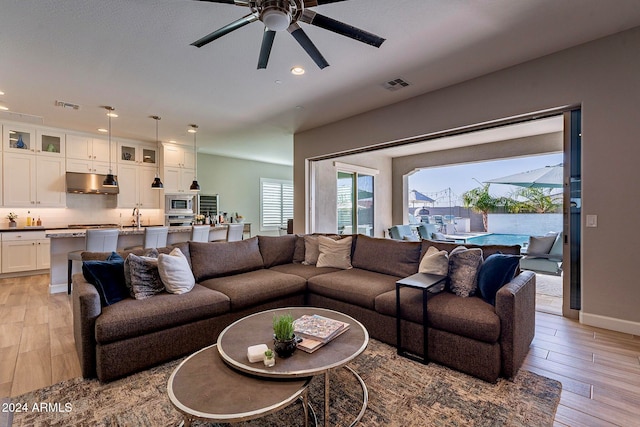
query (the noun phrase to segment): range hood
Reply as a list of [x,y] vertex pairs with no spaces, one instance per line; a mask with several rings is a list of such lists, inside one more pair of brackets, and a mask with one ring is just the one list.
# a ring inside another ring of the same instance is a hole
[[66,172],[66,189],[67,193],[96,194],[119,194],[119,187],[106,187],[102,185],[107,175],[99,174]]

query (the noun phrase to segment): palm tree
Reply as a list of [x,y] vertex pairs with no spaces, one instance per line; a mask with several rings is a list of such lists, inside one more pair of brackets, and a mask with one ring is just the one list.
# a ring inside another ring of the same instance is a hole
[[499,207],[504,206],[508,203],[507,199],[500,197],[496,198],[491,196],[489,193],[489,188],[490,184],[484,184],[483,186],[475,188],[464,193],[463,193],[462,197],[465,208],[470,208],[482,214],[483,227],[485,232],[488,230],[488,213],[494,211]]
[[517,206],[516,212],[525,212],[548,213],[557,211],[561,205],[561,203],[556,203],[550,193],[550,189],[547,189],[531,187],[532,188],[522,188],[516,191],[512,196],[516,198],[520,197],[526,199],[523,201],[515,202]]

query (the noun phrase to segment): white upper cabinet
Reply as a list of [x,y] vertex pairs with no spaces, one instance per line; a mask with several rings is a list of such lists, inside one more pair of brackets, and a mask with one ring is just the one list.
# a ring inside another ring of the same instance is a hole
[[20,124],[5,124],[3,127],[3,148],[5,152],[12,152],[21,153],[34,152],[37,146],[36,135],[36,128]]
[[117,161],[121,164],[139,164],[147,166],[156,166],[159,160],[156,145],[140,143],[122,142],[117,142],[118,150]]
[[190,169],[195,169],[195,160],[194,151],[192,148],[176,144],[166,143],[168,144],[163,144],[163,167],[176,167]]
[[[68,134],[66,136],[66,170],[70,172],[89,173],[108,174],[110,169],[109,141],[104,139],[94,138],[87,136],[83,136]],[[112,159],[111,170],[116,171],[115,163]],[[114,145],[112,140],[112,151],[115,153]],[[110,157],[114,159],[115,155]]]

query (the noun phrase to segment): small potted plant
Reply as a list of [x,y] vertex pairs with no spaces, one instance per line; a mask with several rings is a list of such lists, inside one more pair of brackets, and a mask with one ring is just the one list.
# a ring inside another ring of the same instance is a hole
[[271,349],[267,349],[264,353],[264,357],[263,362],[266,367],[271,367],[275,365],[275,359],[273,351]]
[[297,343],[294,331],[294,320],[291,314],[285,314],[283,315],[276,315],[273,319],[274,341],[274,350],[279,357],[285,358],[291,356],[295,351]]
[[6,216],[8,220],[9,218],[9,227],[16,227],[17,225],[15,219],[18,218],[18,215],[12,212],[11,212]]

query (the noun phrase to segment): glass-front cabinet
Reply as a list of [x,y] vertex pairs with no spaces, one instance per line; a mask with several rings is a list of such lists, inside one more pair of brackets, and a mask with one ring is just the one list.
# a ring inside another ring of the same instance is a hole
[[118,156],[117,161],[124,164],[128,163],[133,164],[143,164],[147,166],[155,166],[158,161],[158,151],[156,145],[139,144],[124,142],[118,142]]
[[66,133],[46,130],[39,130],[36,132],[37,142],[36,153],[49,156],[60,157],[65,157],[65,134]]
[[36,133],[35,128],[19,125],[3,125],[3,136],[4,152],[15,152],[24,153],[32,151],[35,151],[36,144]]

